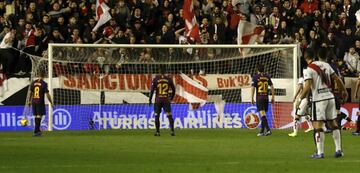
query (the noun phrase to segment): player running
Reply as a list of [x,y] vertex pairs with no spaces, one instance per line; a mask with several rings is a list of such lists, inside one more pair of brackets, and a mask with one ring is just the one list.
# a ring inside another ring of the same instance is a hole
[[48,90],[48,86],[46,82],[43,79],[45,75],[44,71],[40,71],[39,74],[39,78],[33,81],[30,86],[30,92],[29,105],[32,104],[33,112],[34,117],[35,115],[35,124],[34,135],[32,136],[41,136],[42,134],[40,128],[42,116],[46,114],[45,105],[45,101],[44,99],[46,94],[46,96],[51,106],[53,106],[53,103],[50,95]]
[[[328,63],[319,61],[313,61],[314,54],[312,50],[308,49],[305,51],[304,58],[307,63],[308,63],[308,67],[304,75],[305,85],[300,97],[296,102],[296,106],[299,107],[300,101],[306,97],[311,90],[312,97],[312,119],[314,130],[314,139],[316,144],[317,152],[311,157],[315,159],[324,158],[324,144],[325,136],[323,127],[324,125],[324,121],[327,121],[333,130],[333,137],[335,145],[336,151],[334,156],[337,158],[343,156],[341,144],[341,134],[337,124],[335,120],[336,116],[335,101],[334,96],[331,90],[331,80],[335,81],[339,88],[344,100],[347,100],[348,94],[343,83],[333,70]],[[325,54],[325,50],[319,50],[319,56],[323,58]]]
[[160,114],[163,108],[166,113],[169,120],[170,127],[172,136],[175,136],[174,129],[174,122],[171,111],[171,107],[170,103],[173,98],[175,95],[175,87],[171,78],[167,76],[165,76],[165,66],[160,66],[159,71],[160,74],[155,77],[152,82],[150,94],[149,99],[149,105],[152,104],[152,97],[155,90],[155,102],[154,106],[155,118],[155,123],[156,129],[155,136],[160,136]]
[[259,136],[266,136],[271,135],[271,131],[266,117],[266,113],[268,109],[269,98],[268,93],[268,88],[270,85],[271,89],[271,95],[272,93],[271,101],[273,105],[275,102],[275,92],[272,81],[270,75],[264,73],[264,66],[259,64],[257,67],[258,74],[254,75],[252,81],[252,85],[251,96],[252,104],[254,104],[255,103],[254,99],[255,89],[256,91],[256,102],[257,109],[260,113],[261,117],[261,131],[256,135]]
[[[295,114],[294,119],[293,132],[287,135],[291,137],[296,137],[300,126],[301,125],[300,118],[305,116],[305,121],[306,121],[308,125],[308,129],[304,131],[306,132],[305,133],[312,131],[313,129],[312,122],[311,124],[309,113],[308,111],[309,107],[309,97],[308,95],[305,99],[301,100],[301,102],[299,108],[295,108]],[[296,93],[293,101],[295,104],[296,99],[299,95],[300,93],[303,89],[304,81],[303,77],[300,77],[298,83]],[[305,73],[305,69],[304,68],[303,73]]]

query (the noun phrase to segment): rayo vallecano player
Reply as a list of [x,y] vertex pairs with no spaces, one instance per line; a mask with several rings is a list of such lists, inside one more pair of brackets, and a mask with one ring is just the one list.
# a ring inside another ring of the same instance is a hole
[[[311,49],[307,49],[304,54],[304,58],[308,65],[308,67],[304,76],[305,83],[304,88],[299,98],[296,102],[296,106],[299,107],[301,100],[307,97],[308,94],[311,90],[312,98],[312,119],[314,130],[314,139],[316,144],[317,152],[311,157],[315,159],[324,158],[324,146],[325,136],[323,127],[325,121],[329,122],[330,127],[333,129],[333,137],[336,149],[335,156],[337,158],[343,156],[341,144],[341,136],[340,131],[337,124],[335,120],[337,115],[336,113],[334,96],[331,89],[331,81],[335,81],[339,88],[344,100],[347,100],[348,94],[343,83],[340,78],[336,75],[334,71],[328,63],[319,61],[314,61],[313,59],[315,56]],[[325,50],[319,50],[320,52]]]
[[[293,132],[289,134],[287,134],[291,137],[296,137],[297,135],[297,133],[301,124],[300,119],[301,117],[305,117],[305,121],[306,121],[308,125],[308,129],[304,131],[306,132],[306,133],[313,130],[313,128],[312,124],[310,120],[309,109],[309,96],[305,97],[307,98],[302,99],[300,104],[298,108],[295,108],[294,123],[293,128]],[[303,91],[304,82],[304,78],[302,77],[300,77],[298,82],[295,96],[293,100],[294,104],[302,89]],[[306,69],[304,69],[303,72],[304,75]]]

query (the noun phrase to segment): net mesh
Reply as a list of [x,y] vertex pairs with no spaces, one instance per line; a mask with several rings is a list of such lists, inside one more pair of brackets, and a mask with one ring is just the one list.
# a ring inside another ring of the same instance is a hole
[[[259,124],[259,119],[250,115],[258,115],[255,106],[250,104],[251,98],[250,92],[251,84],[251,78],[256,72],[256,64],[264,64],[266,73],[271,74],[275,89],[277,102],[273,105],[269,104],[270,110],[267,115],[273,128],[283,128],[292,121],[290,114],[292,110],[293,82],[297,81],[293,79],[293,48],[267,48],[263,47],[255,48],[209,48],[205,46],[200,48],[157,48],[119,47],[85,47],[75,46],[69,47],[53,46],[52,51],[52,85],[54,102],[53,125],[54,130],[77,129],[105,129],[154,128],[153,108],[148,106],[150,85],[153,77],[157,74],[159,64],[166,65],[168,74],[174,77],[176,84],[179,74],[186,75],[196,82],[204,86],[209,90],[207,104],[195,110],[190,110],[186,103],[176,103],[172,104],[176,128],[256,128]],[[47,58],[40,58],[32,57],[33,67],[32,80],[35,79],[40,69],[49,72]],[[219,100],[226,102],[221,112],[213,103]],[[168,127],[166,116],[161,114],[162,129]]]

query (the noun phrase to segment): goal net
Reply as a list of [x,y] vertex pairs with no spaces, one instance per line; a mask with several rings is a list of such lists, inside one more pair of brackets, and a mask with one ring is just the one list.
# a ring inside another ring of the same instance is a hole
[[[252,76],[257,73],[256,68],[257,64],[264,64],[265,72],[271,75],[275,89],[275,104],[269,103],[268,120],[272,128],[289,128],[292,120],[291,114],[293,107],[292,101],[297,80],[297,45],[134,45],[78,44],[49,44],[47,58],[39,59],[33,58],[33,72],[32,79],[36,78],[39,69],[46,70],[49,90],[54,100],[54,109],[49,107],[48,114],[44,121],[48,122],[47,130],[75,130],[98,129],[150,129],[155,128],[153,106],[149,105],[149,92],[152,80],[158,72],[158,65],[166,65],[168,74],[172,77],[176,85],[176,97],[172,105],[172,110],[176,128],[259,128],[261,120],[255,106],[251,104],[251,90]],[[161,123],[161,128],[168,128],[168,122],[166,116],[162,113],[160,117]]]

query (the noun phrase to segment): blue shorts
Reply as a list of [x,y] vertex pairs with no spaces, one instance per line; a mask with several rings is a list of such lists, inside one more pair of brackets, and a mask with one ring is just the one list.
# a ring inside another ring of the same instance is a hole
[[269,100],[267,99],[257,99],[256,104],[258,112],[259,111],[263,111],[267,112],[268,110],[268,106]]
[[167,113],[171,113],[171,106],[170,102],[157,102],[159,103],[155,103],[154,106],[154,111],[156,115],[160,115],[160,114],[162,110],[162,109]]
[[45,104],[33,103],[32,106],[33,111],[33,115],[45,115],[46,113]]

